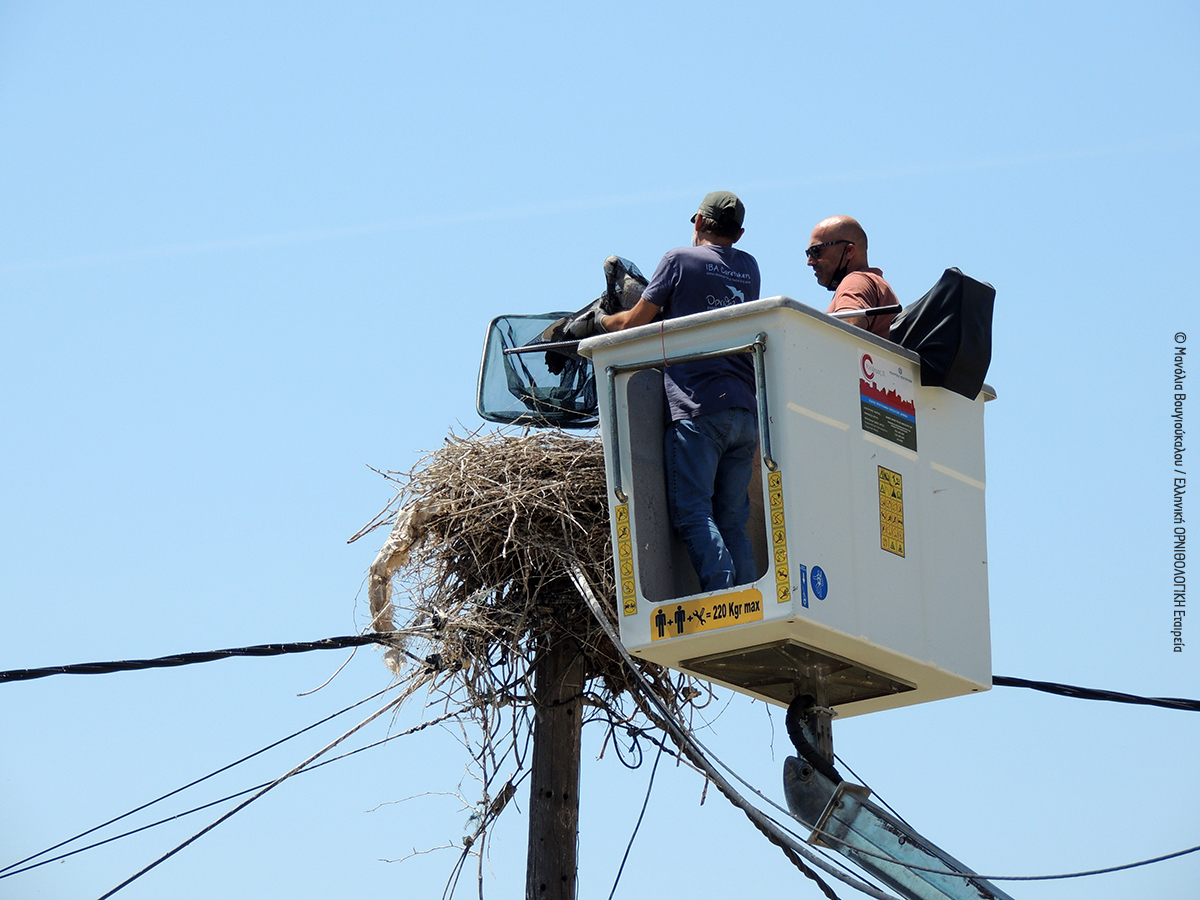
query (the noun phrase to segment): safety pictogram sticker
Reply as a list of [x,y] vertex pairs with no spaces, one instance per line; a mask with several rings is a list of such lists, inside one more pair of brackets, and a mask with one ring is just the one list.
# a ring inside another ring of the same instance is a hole
[[769,510],[772,540],[772,549],[775,574],[777,601],[781,603],[791,600],[790,573],[788,562],[786,530],[783,501],[782,476],[780,470],[768,474],[768,490]]
[[637,615],[637,605],[629,512],[627,503],[616,506],[617,552],[617,565],[623,611],[624,616]]
[[881,549],[901,557],[905,557],[904,517],[902,475],[880,466],[878,466]]
[[757,589],[748,588],[693,600],[670,603],[654,610],[650,619],[651,640],[655,641],[722,628],[747,622],[761,621],[763,617],[763,596]]
[[814,565],[811,570],[810,582],[815,596],[818,600],[823,601],[826,597],[828,593],[829,587],[828,579],[824,571],[820,566]]

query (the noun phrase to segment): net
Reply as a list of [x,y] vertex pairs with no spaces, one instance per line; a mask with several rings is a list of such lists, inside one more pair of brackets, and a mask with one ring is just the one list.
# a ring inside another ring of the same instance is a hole
[[598,402],[592,362],[567,349],[504,353],[513,350],[536,347],[547,342],[542,335],[552,324],[571,313],[552,312],[538,315],[499,316],[490,323],[485,344],[477,392],[477,412],[485,420],[501,424],[567,428],[592,428],[598,423]]

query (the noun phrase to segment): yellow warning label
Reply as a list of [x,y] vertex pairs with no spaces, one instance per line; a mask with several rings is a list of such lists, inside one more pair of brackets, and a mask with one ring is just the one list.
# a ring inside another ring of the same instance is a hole
[[905,557],[904,534],[904,518],[902,476],[881,466],[878,467],[881,544],[882,549],[902,557]]
[[772,541],[772,550],[776,585],[777,601],[781,603],[791,600],[790,575],[788,564],[786,530],[783,501],[782,475],[779,470],[768,474],[768,489],[769,511]]
[[712,630],[752,621],[761,621],[763,617],[763,601],[761,592],[756,589],[750,588],[699,599],[664,605],[655,609],[650,618],[650,629],[652,641]]
[[631,531],[628,504],[621,504],[616,507],[615,515],[616,521],[617,565],[623,611],[624,616],[637,615],[637,603],[632,552]]

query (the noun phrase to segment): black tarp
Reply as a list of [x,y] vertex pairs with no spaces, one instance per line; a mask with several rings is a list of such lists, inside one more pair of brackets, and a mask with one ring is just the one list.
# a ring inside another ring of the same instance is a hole
[[897,315],[891,326],[890,337],[892,341],[918,354],[921,360],[921,383],[927,386],[940,386],[972,399],[978,395],[990,364],[992,320],[995,290],[989,283],[977,281],[954,267],[947,269],[932,289]]

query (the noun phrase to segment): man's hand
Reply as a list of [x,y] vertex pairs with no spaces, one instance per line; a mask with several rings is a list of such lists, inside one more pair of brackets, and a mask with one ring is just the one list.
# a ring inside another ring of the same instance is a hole
[[608,324],[607,331],[612,332],[619,331],[640,326],[652,322],[660,313],[662,308],[643,298],[638,300],[632,309],[618,312],[608,317]]

